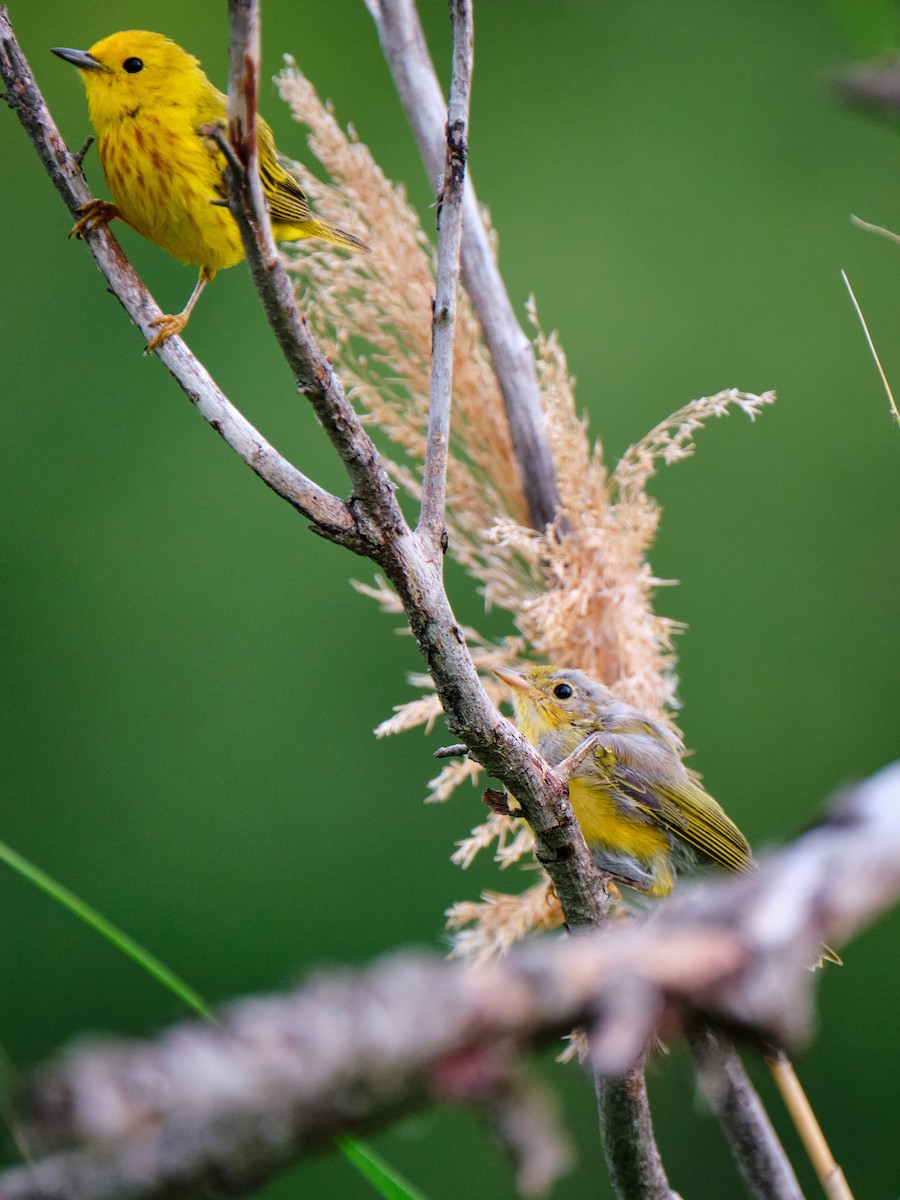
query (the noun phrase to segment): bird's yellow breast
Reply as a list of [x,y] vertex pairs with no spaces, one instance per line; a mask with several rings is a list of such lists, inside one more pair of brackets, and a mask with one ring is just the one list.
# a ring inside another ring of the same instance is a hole
[[661,828],[635,814],[624,813],[621,807],[603,786],[576,776],[569,781],[569,793],[574,813],[589,847],[602,847],[614,852],[632,855],[645,864],[662,855],[667,855],[670,849],[669,840]]
[[200,135],[189,112],[172,106],[161,110],[143,109],[107,125],[99,134],[98,145],[102,167],[116,204],[125,220],[145,237],[164,248],[177,259],[214,271],[235,265],[245,257],[238,230],[228,210],[213,203],[221,193],[221,156],[213,144]]

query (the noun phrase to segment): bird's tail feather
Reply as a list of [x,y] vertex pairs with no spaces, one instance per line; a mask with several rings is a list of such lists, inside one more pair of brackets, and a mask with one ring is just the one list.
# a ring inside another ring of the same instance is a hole
[[347,249],[369,251],[370,247],[360,239],[349,233],[344,231],[328,222],[316,219],[305,222],[302,228],[303,232],[299,234],[299,238],[315,237]]

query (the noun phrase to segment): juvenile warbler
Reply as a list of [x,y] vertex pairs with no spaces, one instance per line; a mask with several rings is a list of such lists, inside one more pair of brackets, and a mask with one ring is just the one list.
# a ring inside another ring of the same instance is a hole
[[667,896],[674,888],[678,871],[689,869],[698,857],[712,860],[731,870],[744,871],[752,866],[750,846],[743,834],[702,786],[697,775],[683,765],[684,745],[670,729],[623,701],[579,670],[565,670],[539,665],[521,674],[499,667],[494,672],[512,688],[517,727],[551,765],[557,765],[595,732],[601,734],[599,745],[575,768],[568,785],[573,810],[597,865],[620,882],[653,896]]
[[[747,840],[683,762],[684,745],[671,730],[622,700],[581,671],[538,666],[520,674],[503,667],[494,671],[512,689],[517,727],[552,766],[558,765],[594,733],[600,734],[599,743],[574,770],[569,780],[569,794],[575,816],[598,866],[620,882],[653,896],[665,896],[673,890],[678,871],[691,867],[699,855],[737,872],[754,869]],[[788,1057],[774,1047],[765,1058],[829,1195],[852,1198]],[[825,959],[840,964],[839,955],[822,945],[816,967]]]
[[[218,270],[233,266],[245,257],[237,225],[222,201],[228,195],[222,178],[226,160],[218,145],[201,131],[204,126],[225,124],[226,97],[212,85],[194,57],[165,36],[143,30],[116,33],[94,44],[88,52],[58,47],[52,52],[79,68],[87,94],[90,117],[97,133],[100,161],[115,202],[95,200],[85,205],[72,233],[79,238],[89,229],[118,217],[181,261],[199,266],[199,279],[182,313],[155,319],[159,332],[147,346],[150,351],[183,330],[200,294]],[[270,127],[260,118],[257,124],[260,179],[268,203],[274,238],[286,241],[317,237],[349,249],[368,249],[358,238],[314,217],[301,187],[280,163]]]

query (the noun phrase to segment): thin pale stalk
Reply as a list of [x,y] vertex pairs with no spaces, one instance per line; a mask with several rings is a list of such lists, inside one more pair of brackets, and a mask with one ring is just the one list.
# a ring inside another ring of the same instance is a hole
[[445,537],[444,518],[453,372],[453,353],[462,226],[473,53],[473,32],[471,0],[451,0],[453,34],[453,66],[446,129],[446,162],[438,199],[438,251],[436,291],[432,323],[432,365],[428,427],[419,524],[417,532],[428,535],[440,554],[442,541]]
[[828,1200],[853,1200],[853,1196],[842,1170],[836,1162],[811,1105],[790,1061],[782,1052],[766,1058],[766,1062],[801,1138]]

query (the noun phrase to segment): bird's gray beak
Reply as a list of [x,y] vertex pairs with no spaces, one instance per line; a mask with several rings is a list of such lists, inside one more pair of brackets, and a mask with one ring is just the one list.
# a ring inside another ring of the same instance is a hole
[[523,676],[507,668],[501,667],[492,668],[494,674],[509,686],[517,691],[531,691],[531,685]]
[[88,52],[69,48],[52,48],[51,52],[59,57],[81,69],[90,70],[106,70],[103,64],[94,59]]

